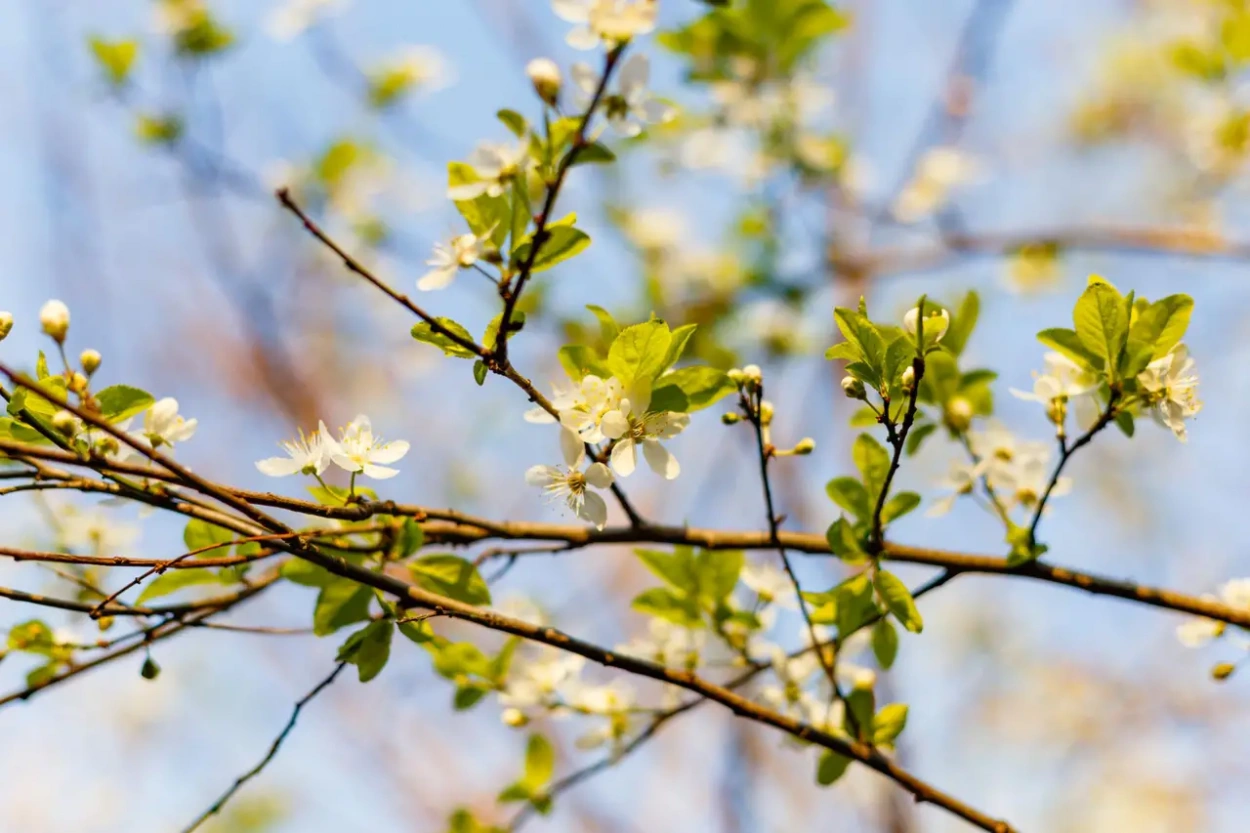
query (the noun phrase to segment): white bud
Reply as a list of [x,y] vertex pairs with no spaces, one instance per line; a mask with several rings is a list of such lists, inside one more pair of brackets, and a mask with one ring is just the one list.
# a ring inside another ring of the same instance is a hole
[[862,400],[866,399],[866,390],[862,381],[852,376],[848,375],[841,380],[841,385],[845,395],[849,398],[857,400]]
[[80,356],[80,363],[84,372],[89,376],[93,374],[98,368],[102,361],[102,357],[100,353],[93,349],[87,349],[82,352]]
[[68,438],[72,437],[77,433],[79,426],[79,420],[73,414],[66,410],[58,410],[53,416],[51,421],[54,428],[60,433]]
[[760,420],[765,425],[770,425],[774,415],[774,408],[771,402],[765,400],[760,402],[759,409]]
[[47,301],[40,311],[40,321],[43,332],[59,343],[63,343],[67,333],[70,321],[70,313],[66,305],[59,300],[54,299]]
[[538,96],[549,105],[555,106],[558,100],[562,84],[562,78],[560,70],[557,64],[549,58],[537,58],[532,60],[527,64],[526,71]]
[[501,719],[504,724],[515,728],[524,727],[528,722],[528,718],[519,709],[513,708],[505,708],[501,714]]
[[964,432],[970,427],[973,414],[972,404],[964,397],[957,396],[948,401],[945,411],[945,419],[949,426],[957,432]]
[[11,332],[14,321],[12,314],[7,311],[0,311],[0,342]]
[[758,384],[762,382],[762,370],[758,365],[753,364],[742,367],[742,372],[745,378],[749,381]]
[[[950,321],[949,313],[942,309],[935,309],[926,315],[924,323],[924,336],[927,343],[932,344],[940,340],[948,328]],[[904,329],[913,336],[917,334],[919,316],[920,312],[919,307],[914,307],[904,315]]]
[[80,395],[86,391],[88,387],[88,378],[81,372],[75,371],[69,376],[68,387],[72,392]]
[[904,370],[901,376],[901,386],[904,392],[910,392],[914,386],[915,382],[915,376],[914,367],[909,364]]

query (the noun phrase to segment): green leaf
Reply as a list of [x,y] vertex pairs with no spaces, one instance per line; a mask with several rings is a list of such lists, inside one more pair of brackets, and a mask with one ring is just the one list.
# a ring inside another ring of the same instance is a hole
[[[477,354],[453,340],[442,332],[436,332],[428,322],[421,321],[412,327],[411,334],[414,339],[437,347],[449,356],[468,359],[477,358]],[[461,325],[450,318],[439,317],[435,319],[444,329],[457,335],[467,342],[472,343],[473,339],[470,333]]]
[[979,315],[979,297],[975,291],[969,291],[961,301],[958,310],[953,312],[949,326],[942,340],[942,345],[957,357],[962,353],[970,336],[976,325]]
[[607,164],[615,161],[616,157],[612,151],[602,144],[596,142],[583,145],[577,155],[570,160],[569,167],[585,164]]
[[1115,424],[1124,435],[1130,438],[1134,435],[1135,427],[1133,415],[1127,411],[1119,411],[1114,418]]
[[463,711],[470,709],[483,699],[489,691],[486,687],[474,684],[457,686],[453,700],[453,706],[456,711]]
[[279,571],[281,576],[289,581],[302,586],[321,588],[341,579],[320,566],[299,558],[293,558],[284,562]]
[[7,649],[14,651],[21,651],[45,655],[49,655],[55,646],[55,641],[52,630],[47,624],[40,620],[30,620],[10,627],[7,639]]
[[347,625],[369,618],[369,606],[373,595],[370,588],[348,579],[336,576],[334,580],[323,585],[315,604],[313,618],[314,633],[319,636],[325,636]]
[[385,666],[389,658],[394,626],[390,620],[378,620],[350,635],[338,651],[337,662],[348,662],[357,666],[359,681],[365,683],[377,676]]
[[528,124],[525,118],[520,114],[515,111],[508,109],[502,109],[497,112],[497,117],[513,134],[519,138],[524,138],[528,131]]
[[916,353],[915,346],[908,337],[902,336],[890,342],[886,350],[882,373],[882,381],[891,387],[900,384],[900,378],[905,369],[911,365]]
[[[234,540],[235,533],[222,527],[210,524],[198,518],[194,518],[189,521],[184,530],[183,538],[187,551],[196,550],[215,545],[223,545]],[[212,553],[210,549],[207,554]]]
[[1074,322],[1077,335],[1085,348],[1105,361],[1105,367],[1112,371],[1116,366],[1128,332],[1128,320],[1123,296],[1110,284],[1092,275],[1089,284],[1078,300],[1074,310]]
[[611,344],[606,363],[610,372],[628,386],[638,382],[651,382],[664,369],[668,351],[673,337],[663,321],[653,320],[647,322],[626,327]]
[[[341,507],[350,503],[351,493],[348,488],[327,484],[325,485],[306,486],[307,491],[321,505]],[[356,495],[366,497],[370,500],[377,501],[376,491],[368,487],[357,485],[355,489]]]
[[646,590],[632,600],[631,608],[643,614],[655,616],[682,626],[692,627],[698,626],[701,622],[698,609],[690,598],[677,594],[668,588],[657,587]]
[[664,361],[663,369],[666,370],[676,364],[684,353],[687,345],[697,328],[697,324],[684,324],[671,332],[671,340]]
[[869,434],[859,434],[852,447],[852,460],[861,473],[870,501],[874,503],[884,484],[890,465],[890,455],[882,445]]
[[872,719],[872,738],[874,745],[883,746],[892,746],[895,739],[901,734],[905,727],[909,710],[907,705],[895,703],[883,706]]
[[679,546],[672,553],[658,550],[635,549],[635,554],[652,573],[671,586],[686,593],[693,592],[696,588],[697,577],[695,559],[691,547]]
[[914,456],[919,450],[921,445],[927,437],[931,435],[938,427],[935,423],[927,422],[913,426],[908,435],[905,445],[905,451],[908,456]]
[[822,752],[818,765],[816,777],[817,783],[822,786],[828,786],[834,783],[844,775],[853,759],[827,749]]
[[421,557],[410,563],[409,568],[417,584],[426,590],[473,605],[489,604],[491,600],[489,589],[474,565],[465,559],[449,554],[438,554]]
[[396,538],[395,545],[395,551],[398,558],[407,558],[419,550],[424,545],[424,532],[422,526],[412,518],[406,518]]
[[736,385],[724,372],[709,366],[690,366],[665,374],[657,379],[650,407],[657,411],[672,411],[682,413],[690,413],[711,406],[725,396],[736,391]]
[[878,613],[873,594],[873,589],[867,573],[861,573],[846,580],[834,588],[833,594],[836,611],[836,623],[839,635],[845,638],[873,619]]
[[[474,234],[480,236],[490,233],[492,241],[498,245],[508,233],[511,210],[510,201],[503,195],[493,197],[483,194],[472,199],[454,201],[457,208]],[[452,188],[481,181],[478,175],[472,167],[462,162],[449,162],[448,167],[448,187]]]
[[923,621],[910,591],[904,583],[890,572],[881,569],[876,573],[875,587],[890,611],[909,632],[920,633],[923,628]]
[[488,371],[486,364],[481,360],[475,360],[473,367],[473,376],[475,381],[478,386],[484,385]]
[[[545,237],[529,272],[534,273],[547,270],[570,258],[574,257],[590,245],[590,237],[584,232],[570,226],[548,224],[545,230]],[[513,254],[513,262],[519,266],[528,262],[533,241],[532,235],[526,237]]]
[[616,339],[620,332],[621,328],[609,311],[600,306],[594,305],[586,305],[586,309],[592,313],[599,322],[601,335],[604,344],[609,345]]
[[899,645],[899,637],[891,621],[887,618],[882,618],[874,625],[871,637],[872,648],[875,656],[882,669],[888,669],[894,664]]
[[525,759],[525,770],[522,782],[532,793],[537,793],[549,782],[554,772],[555,754],[552,746],[542,734],[532,734],[528,740]]
[[696,559],[696,573],[700,597],[709,602],[714,607],[719,603],[725,601],[737,585],[744,560],[744,552],[725,550],[703,550]]
[[1075,331],[1062,328],[1051,328],[1040,331],[1037,336],[1040,342],[1062,354],[1084,368],[1095,371],[1100,371],[1105,367],[1105,363],[1101,356],[1086,348],[1084,344]]
[[864,485],[858,479],[848,476],[841,476],[829,481],[826,486],[826,491],[831,500],[837,505],[858,519],[863,520],[870,518],[873,508]]
[[531,797],[531,793],[524,783],[519,782],[510,785],[501,791],[496,800],[501,803],[509,803],[525,801],[529,801]]
[[1188,327],[1193,309],[1193,300],[1189,295],[1175,294],[1156,301],[1139,314],[1130,331],[1130,342],[1138,342],[1151,348],[1150,359],[1157,359],[1167,355],[1181,341]]
[[170,570],[158,576],[146,585],[136,601],[137,605],[142,605],[149,601],[178,591],[187,587],[209,584],[219,585],[233,583],[224,580],[218,573],[209,569],[199,568],[197,569],[180,569]]
[[591,347],[584,345],[566,345],[558,351],[557,356],[563,368],[572,380],[579,381],[587,375],[596,375],[602,377],[607,377],[612,375],[602,357]]
[[874,324],[862,313],[838,307],[835,311],[835,322],[846,339],[859,347],[866,363],[879,373],[880,369],[885,357],[886,344]]
[[826,350],[825,357],[828,360],[843,360],[852,362],[865,360],[863,354],[857,343],[850,341],[844,341],[833,345]]
[[47,359],[44,352],[41,350],[38,352],[35,369],[36,380],[41,381],[45,380],[51,375],[48,368]]
[[894,495],[884,505],[882,513],[882,524],[885,525],[915,509],[921,502],[921,496],[915,492],[905,491]]
[[859,539],[851,525],[845,518],[839,518],[830,525],[826,534],[826,538],[832,552],[842,560],[852,564],[861,562],[867,558]]

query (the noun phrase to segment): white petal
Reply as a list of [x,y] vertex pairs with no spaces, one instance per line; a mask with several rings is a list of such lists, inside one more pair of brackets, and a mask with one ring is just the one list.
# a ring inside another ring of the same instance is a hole
[[552,415],[544,409],[540,407],[535,407],[525,412],[524,417],[525,421],[534,424],[550,424],[556,421]]
[[585,448],[580,436],[566,428],[561,430],[560,443],[564,460],[571,470],[579,468],[585,456]]
[[650,97],[641,106],[641,113],[637,113],[647,122],[654,124],[664,124],[676,117],[676,108],[666,103]]
[[933,504],[925,513],[925,517],[939,517],[945,515],[951,511],[958,496],[958,493],[947,496]]
[[272,477],[282,477],[297,473],[303,468],[301,461],[291,458],[273,457],[256,462],[257,469],[262,473]]
[[607,466],[601,463],[594,463],[585,470],[584,475],[588,483],[595,488],[605,489],[609,487],[613,480],[611,472]]
[[635,443],[631,440],[627,439],[617,443],[614,447],[611,454],[611,467],[619,475],[623,477],[629,476],[635,470],[636,462]]
[[337,451],[331,454],[331,458],[334,464],[346,471],[351,472],[357,472],[361,470],[361,466],[341,451]]
[[626,61],[618,73],[618,81],[620,93],[627,99],[634,93],[645,90],[649,79],[649,60],[645,53],[634,52]]
[[609,123],[618,135],[623,137],[630,138],[638,136],[642,131],[641,125],[623,116],[609,116]]
[[566,43],[575,49],[582,50],[589,50],[597,48],[600,42],[599,37],[587,26],[582,26],[571,30],[566,36]]
[[629,429],[628,421],[624,414],[619,410],[615,410],[605,413],[600,422],[600,428],[604,435],[610,439],[617,439],[625,435]]
[[489,182],[482,181],[449,187],[447,193],[447,197],[452,200],[457,202],[461,201],[472,200],[488,192],[490,186]]
[[410,445],[407,441],[399,440],[386,443],[373,449],[369,456],[370,462],[386,464],[395,462],[402,458],[409,451]]
[[399,474],[398,470],[392,468],[375,465],[371,463],[366,463],[362,468],[361,473],[367,477],[378,480],[389,479]]
[[453,265],[445,268],[433,269],[425,273],[417,282],[417,289],[424,291],[444,289],[452,283],[459,268]]
[[680,473],[680,465],[674,456],[661,444],[657,441],[648,439],[643,441],[643,450],[644,456],[652,470],[669,480],[675,479]]
[[557,480],[561,479],[562,476],[558,469],[550,466],[542,465],[536,465],[529,468],[525,474],[525,480],[529,485],[539,487],[544,487]]
[[584,500],[578,515],[596,526],[600,530],[605,526],[607,518],[607,506],[602,497],[593,492],[585,492]]
[[572,65],[570,69],[570,75],[575,85],[584,93],[588,96],[592,95],[596,90],[600,80],[600,76],[587,64],[578,62]]
[[581,23],[588,21],[590,11],[589,4],[584,0],[552,0],[552,7],[556,16],[568,22]]

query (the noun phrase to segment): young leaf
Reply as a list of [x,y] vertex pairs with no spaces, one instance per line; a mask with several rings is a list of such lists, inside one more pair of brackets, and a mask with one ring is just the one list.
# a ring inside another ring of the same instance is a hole
[[666,551],[638,549],[634,553],[650,571],[672,587],[685,593],[693,592],[696,588],[697,576],[695,558],[690,547],[679,546],[670,553]]
[[528,740],[525,759],[525,772],[522,783],[529,789],[530,793],[537,793],[549,782],[554,771],[555,757],[554,749],[544,736],[540,734],[532,734]]
[[829,786],[841,778],[849,767],[852,759],[830,750],[824,750],[819,760],[816,777],[818,785]]
[[577,155],[570,160],[569,167],[585,164],[604,164],[614,162],[616,158],[612,151],[602,144],[597,142],[583,145]]
[[387,663],[395,624],[388,620],[379,620],[350,635],[338,651],[337,660],[341,662],[348,662],[357,666],[359,681],[365,683],[377,676]]
[[868,494],[863,484],[857,479],[847,476],[840,476],[828,482],[826,486],[826,492],[833,502],[859,520],[866,520],[871,516],[872,508]]
[[922,502],[919,494],[909,491],[905,491],[894,495],[884,505],[882,513],[882,524],[887,524],[915,509]]
[[697,324],[686,324],[679,327],[671,332],[671,340],[664,361],[663,369],[666,370],[676,364],[680,359],[685,350],[687,345],[697,328]]
[[668,588],[656,587],[645,591],[633,599],[630,607],[640,613],[655,616],[682,626],[693,627],[699,626],[701,622],[698,609],[688,597],[680,596]]
[[852,447],[852,460],[861,473],[870,501],[875,501],[884,483],[890,464],[890,456],[884,447],[869,434],[859,434]]
[[909,711],[907,705],[895,703],[883,706],[872,719],[872,738],[874,745],[891,746],[897,737],[901,734],[905,727]]
[[604,377],[612,375],[603,359],[591,348],[585,345],[566,345],[557,352],[557,357],[569,377],[575,381],[579,381],[587,375],[592,374]]
[[1051,328],[1040,331],[1037,336],[1038,340],[1043,344],[1055,350],[1084,368],[1100,372],[1106,364],[1101,356],[1087,349],[1075,331],[1062,328]]
[[489,604],[491,600],[489,589],[473,564],[462,558],[448,553],[420,557],[408,565],[415,582],[426,590],[473,605]]
[[913,456],[918,452],[923,441],[937,429],[936,423],[926,422],[914,426],[909,433],[905,445],[905,451],[908,456]]
[[874,625],[871,637],[872,648],[875,656],[881,667],[888,670],[893,664],[897,655],[899,640],[897,632],[888,618],[882,618]]
[[962,300],[957,310],[953,313],[950,323],[941,343],[947,349],[956,356],[962,354],[968,339],[975,327],[979,316],[979,297],[975,291],[969,291]]
[[[422,321],[413,326],[411,334],[414,339],[438,347],[448,356],[471,359],[478,355],[440,332],[435,332],[429,323]],[[450,318],[439,317],[435,320],[444,328],[471,343],[473,340],[471,334],[461,325]]]
[[743,551],[731,550],[705,550],[700,552],[695,562],[696,573],[700,596],[714,607],[725,600],[733,591],[737,584],[744,561]]
[[606,364],[611,373],[627,385],[640,381],[649,383],[664,369],[668,350],[672,341],[672,336],[665,322],[654,320],[624,328],[610,347]]
[[[224,544],[234,539],[235,533],[222,527],[210,524],[198,518],[194,518],[189,521],[184,530],[183,539],[188,551],[195,550],[218,544]],[[206,554],[217,554],[210,550]]]
[[[590,237],[584,232],[573,227],[549,224],[546,229],[546,236],[531,266],[531,273],[547,270],[576,255],[590,245]],[[517,248],[513,255],[513,261],[519,266],[528,262],[533,239],[527,238]]]
[[918,633],[923,630],[923,621],[910,591],[902,581],[888,571],[879,570],[876,576],[875,587],[890,611],[909,632]]
[[347,625],[369,618],[369,606],[373,595],[370,588],[348,579],[335,576],[334,580],[324,585],[319,593],[314,609],[313,621],[314,633],[319,636],[328,635]]
[[619,334],[621,329],[610,312],[600,306],[594,305],[587,305],[586,309],[592,313],[599,322],[601,335],[604,343],[610,345],[616,338]]
[[690,413],[708,407],[736,390],[736,386],[723,371],[707,366],[689,366],[666,374],[658,378],[652,397],[651,408],[657,411],[672,411],[682,413]]
[[221,585],[227,583],[217,572],[207,569],[180,569],[168,571],[158,576],[146,585],[137,600],[137,604],[142,605],[152,599],[158,598],[188,587],[209,584]]
[[1085,348],[1105,361],[1105,367],[1110,370],[1116,367],[1128,333],[1128,319],[1123,296],[1109,283],[1091,276],[1090,283],[1077,301],[1074,311],[1074,321],[1076,334]]
[[395,553],[398,558],[407,558],[419,550],[424,545],[424,531],[420,524],[412,518],[405,518],[403,525],[400,529],[395,542]]

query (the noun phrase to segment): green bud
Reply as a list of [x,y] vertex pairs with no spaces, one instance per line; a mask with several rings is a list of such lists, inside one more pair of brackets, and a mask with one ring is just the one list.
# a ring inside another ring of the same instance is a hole
[[738,423],[741,418],[739,414],[735,412],[728,412],[721,415],[721,422],[726,425],[732,425]]
[[149,680],[155,680],[159,675],[161,671],[160,667],[150,656],[145,659],[140,671],[142,678]]
[[88,376],[92,375],[99,367],[102,361],[102,357],[100,353],[93,349],[87,349],[82,352],[80,356],[80,363],[84,373]]
[[0,311],[0,341],[6,338],[12,329],[14,321],[12,314],[7,311]]
[[793,453],[797,455],[808,455],[814,452],[816,445],[814,440],[809,437],[805,437],[796,444],[793,449]]
[[854,400],[866,400],[866,390],[862,381],[852,376],[848,375],[841,380],[841,385],[844,392],[847,397]]

